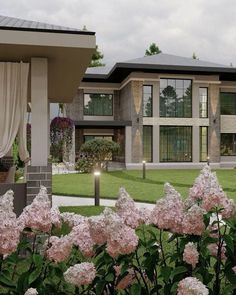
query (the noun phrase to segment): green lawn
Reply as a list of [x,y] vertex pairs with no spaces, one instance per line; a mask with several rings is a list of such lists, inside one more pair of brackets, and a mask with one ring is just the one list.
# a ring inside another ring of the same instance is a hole
[[[123,186],[135,200],[149,202],[154,202],[158,199],[163,196],[163,186],[165,182],[169,182],[171,184],[185,197],[187,196],[189,189],[192,185],[195,178],[199,175],[199,170],[170,170],[148,170],[147,175],[145,180],[142,179],[142,171],[118,171],[106,173],[102,173],[101,178],[101,196],[108,198],[117,198],[119,187]],[[84,196],[93,196],[94,188],[93,175],[89,174],[66,174],[62,175],[53,175],[53,194]],[[217,170],[217,175],[223,188],[230,198],[234,198],[236,201],[236,170],[232,169],[223,170],[223,169]]]

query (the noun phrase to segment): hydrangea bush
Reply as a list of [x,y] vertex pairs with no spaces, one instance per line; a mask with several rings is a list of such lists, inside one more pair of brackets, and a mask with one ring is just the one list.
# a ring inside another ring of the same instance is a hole
[[[13,211],[13,194],[11,190],[0,198],[0,294],[22,295],[71,294],[123,294],[140,295],[144,294],[185,295],[205,295],[236,294],[236,226],[234,202],[228,198],[220,186],[215,173],[212,173],[209,166],[205,166],[191,188],[187,198],[183,199],[177,191],[168,183],[164,186],[164,197],[157,202],[153,210],[143,209],[138,209],[133,200],[125,190],[121,187],[115,210],[107,208],[99,216],[87,217],[71,213],[60,213],[56,207],[52,209],[47,194],[46,190],[43,186],[32,204],[26,207],[18,219]],[[65,227],[63,231],[58,230],[61,226]]]

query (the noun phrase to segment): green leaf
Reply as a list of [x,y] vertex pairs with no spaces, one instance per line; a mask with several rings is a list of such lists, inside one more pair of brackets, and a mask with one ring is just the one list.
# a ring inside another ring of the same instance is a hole
[[188,271],[188,269],[184,266],[179,266],[174,269],[173,270],[171,273],[171,278],[173,279],[176,275],[184,273]]
[[43,260],[42,256],[38,254],[34,254],[33,257],[33,261],[35,265],[37,268],[42,266],[43,262]]
[[41,274],[42,267],[38,267],[40,268],[36,268],[31,274],[30,272],[29,279],[29,284],[32,284],[35,280],[39,279],[38,278]]
[[12,287],[16,287],[15,283],[10,279],[3,275],[0,276],[0,281],[1,285],[4,285],[2,286],[10,288]]
[[131,295],[141,295],[141,290],[142,290],[140,285],[138,284],[134,284],[133,286],[132,284],[131,291]]
[[114,274],[112,273],[108,273],[105,278],[106,281],[109,282],[113,282],[114,280]]
[[96,285],[96,295],[100,295],[103,294],[103,291],[106,284],[106,281],[103,280],[99,281]]
[[164,266],[162,267],[161,267],[160,271],[161,275],[166,282],[169,280],[171,274],[172,268],[168,266]]
[[227,246],[231,251],[233,254],[234,252],[234,243],[230,235],[225,235],[224,238],[224,240]]

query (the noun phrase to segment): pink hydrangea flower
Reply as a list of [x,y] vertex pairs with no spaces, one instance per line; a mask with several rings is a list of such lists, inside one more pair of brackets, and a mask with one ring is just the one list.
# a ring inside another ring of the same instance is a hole
[[25,207],[22,213],[18,219],[20,227],[21,225],[22,230],[27,227],[32,229],[35,230],[43,232],[48,232],[50,231],[52,226],[51,217],[51,203],[48,198],[47,191],[45,187],[41,186],[39,193],[35,198],[31,204]]
[[36,289],[34,288],[29,288],[25,293],[24,295],[38,295],[38,293]]
[[184,214],[183,221],[182,225],[183,233],[191,235],[202,235],[203,231],[205,230],[205,226],[203,218],[205,211],[197,205],[195,204]]
[[208,295],[209,293],[209,291],[206,287],[201,281],[196,278],[192,277],[187,277],[179,282],[178,286],[177,295]]
[[51,222],[55,227],[60,228],[61,228],[62,223],[60,211],[59,211],[58,207],[53,207],[55,208],[51,208],[50,212]]
[[236,267],[235,265],[232,269],[235,274],[236,274]]
[[65,281],[72,284],[78,286],[91,284],[94,279],[96,276],[96,271],[95,267],[93,263],[88,263],[87,262],[83,263],[77,264],[69,268],[64,274]]
[[69,236],[71,239],[74,245],[78,246],[82,254],[86,257],[90,257],[94,255],[94,251],[93,249],[95,245],[95,243],[92,238],[90,233],[90,229],[89,224],[87,219],[84,219],[84,221],[74,226],[69,234]]
[[16,251],[20,238],[20,228],[19,228],[17,220],[16,215],[13,211],[13,191],[9,190],[2,196],[0,196],[0,254],[5,255],[11,254],[12,253]]
[[106,243],[107,239],[107,234],[106,229],[105,218],[103,214],[101,214],[97,216],[93,216],[88,219],[89,227],[89,229],[91,237],[95,243],[95,244],[100,245],[102,245]]
[[104,213],[103,211],[104,217],[104,219],[106,227],[107,243],[107,247],[106,249],[110,256],[115,257],[116,257],[121,254],[121,255],[133,253],[135,251],[138,244],[138,237],[136,234],[134,229],[125,225],[119,215],[117,214],[109,208],[105,208]]
[[140,224],[142,222],[139,210],[136,206],[134,201],[129,195],[124,188],[120,188],[119,193],[119,197],[115,205],[117,212],[117,214],[121,217],[125,224],[133,228],[137,228]]
[[[214,256],[215,257],[219,256],[218,255],[218,244],[216,243],[212,243],[207,246],[207,247],[210,253],[210,255]],[[224,244],[221,248],[221,260],[225,260],[227,258],[225,254],[226,253],[226,249]]]
[[197,263],[199,262],[199,254],[195,245],[191,242],[190,242],[186,244],[185,247],[183,255],[183,261],[184,261],[189,264],[192,265],[192,268],[195,268]]
[[182,226],[184,205],[180,195],[170,184],[166,183],[164,187],[165,195],[165,197],[157,201],[156,205],[153,210],[151,214],[151,222],[155,225],[160,229],[167,229],[173,232],[180,233],[182,233]]
[[87,219],[84,216],[77,214],[69,212],[63,212],[62,214],[61,212],[61,217],[63,221],[63,222],[67,223],[72,229],[72,227],[82,223]]
[[46,250],[46,255],[49,260],[57,262],[61,262],[67,259],[70,255],[72,248],[72,241],[70,237],[69,236],[65,236],[61,237],[52,236],[49,238],[49,242],[50,248]]

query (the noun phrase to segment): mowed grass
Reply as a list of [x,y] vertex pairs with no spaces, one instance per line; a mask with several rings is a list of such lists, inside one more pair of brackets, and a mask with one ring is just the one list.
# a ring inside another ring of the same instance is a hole
[[[186,170],[164,169],[162,170],[147,170],[146,175],[146,179],[142,180],[142,171],[138,170],[132,171],[119,171],[102,173],[100,177],[101,178],[100,185],[101,197],[106,198],[117,198],[118,193],[120,186],[124,187],[135,200],[152,203],[163,196],[163,187],[166,182],[168,182],[173,185],[178,192],[180,192],[183,197],[187,196],[190,187],[192,186],[195,179],[201,170],[191,170],[193,169]],[[90,197],[94,195],[94,176],[91,174],[66,174],[62,175],[53,175],[53,194]],[[216,172],[221,185],[229,197],[236,200],[236,170],[232,169],[218,169]]]

